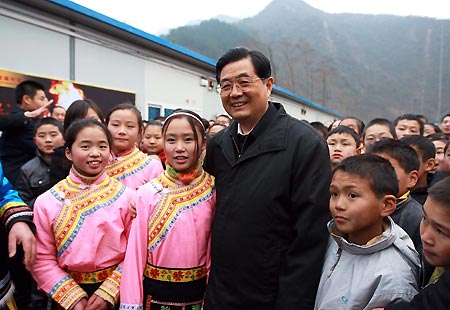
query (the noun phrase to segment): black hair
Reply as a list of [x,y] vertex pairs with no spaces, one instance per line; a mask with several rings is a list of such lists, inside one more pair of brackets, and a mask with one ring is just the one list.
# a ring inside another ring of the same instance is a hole
[[405,173],[409,173],[415,170],[419,171],[420,165],[419,158],[415,150],[411,146],[404,142],[399,140],[395,140],[388,138],[379,141],[369,147],[366,151],[367,153],[378,154],[385,154],[393,158],[397,161],[399,165],[405,172]]
[[432,126],[436,134],[437,133],[442,133],[442,131],[439,126],[433,123],[425,123],[424,126],[424,128],[426,124],[427,125]]
[[363,137],[365,137],[367,129],[372,126],[375,125],[380,125],[388,127],[390,132],[394,139],[398,139],[397,138],[395,127],[393,123],[387,119],[381,118],[374,118],[376,119],[372,119],[365,127]]
[[424,124],[428,123],[428,121],[427,117],[423,116],[425,115],[420,114],[416,114],[416,116],[420,119],[421,119]]
[[126,102],[127,103],[122,103],[115,106],[111,109],[106,117],[105,124],[108,125],[110,120],[111,115],[115,112],[119,110],[129,110],[133,112],[136,115],[137,119],[138,126],[139,132],[141,132],[143,128],[143,124],[141,112],[132,103]]
[[446,142],[450,140],[449,139],[444,133],[440,132],[438,133],[434,133],[427,136],[425,137],[433,142],[434,141],[441,141],[445,143],[448,143]]
[[403,114],[395,119],[394,124],[394,126],[397,126],[398,122],[402,120],[407,120],[416,121],[419,125],[419,134],[422,135],[423,135],[424,129],[424,124],[421,118],[416,115],[412,114]]
[[352,116],[351,116],[343,118],[340,122],[341,125],[342,121],[349,119],[350,120],[355,120],[357,123],[359,135],[363,136],[362,135],[364,131],[365,126],[364,122],[360,119],[356,117]]
[[271,75],[271,65],[269,59],[265,55],[258,51],[252,51],[245,47],[236,47],[227,51],[218,61],[216,65],[216,81],[220,84],[220,78],[222,70],[227,64],[239,61],[246,58],[249,58],[253,65],[256,75],[260,78],[269,78]]
[[417,149],[417,155],[421,158],[422,162],[426,162],[427,160],[431,158],[435,158],[436,154],[436,150],[434,145],[432,141],[429,139],[423,136],[415,135],[411,135],[413,136],[405,136],[400,139],[400,141],[402,141],[406,143],[414,148],[414,145]]
[[316,122],[311,122],[310,125],[318,131],[322,137],[324,137],[326,136],[328,132],[328,128],[322,123],[318,121],[314,121]]
[[445,147],[444,148],[444,155],[446,153],[450,144],[450,140],[449,139],[446,143]]
[[54,113],[53,112],[56,108],[60,108],[64,110],[65,112],[66,110],[63,106],[59,105],[53,105],[51,106],[50,106],[48,110],[49,110],[50,113]]
[[432,199],[437,202],[441,203],[447,207],[448,211],[450,211],[450,177],[446,177],[432,185],[428,190],[428,197]]
[[350,134],[355,141],[357,149],[360,145],[360,138],[358,134],[351,128],[346,126],[340,125],[330,131],[326,136],[326,140],[327,139],[332,135],[337,134]]
[[187,120],[193,132],[196,146],[195,145],[195,149],[197,156],[200,156],[201,151],[199,150],[198,141],[199,137],[205,138],[206,136],[205,128],[201,117],[196,113],[192,111],[184,109],[176,109],[167,117],[164,123],[163,128],[163,137],[165,136],[167,129],[171,122],[175,119],[179,119],[183,118]]
[[392,195],[396,196],[399,190],[399,182],[395,170],[389,161],[379,156],[372,154],[363,154],[361,155],[352,156],[345,159],[334,168],[333,175],[338,171],[342,171],[347,173],[369,181],[370,187],[377,198],[381,198],[385,195]]
[[444,115],[441,119],[440,123],[442,123],[446,117],[450,116],[450,113],[448,113]]
[[144,133],[146,129],[150,126],[156,126],[161,128],[161,131],[163,126],[163,125],[164,124],[159,121],[149,121],[145,127],[144,129]]
[[63,126],[61,122],[51,117],[45,117],[47,118],[43,118],[39,119],[34,128],[34,135],[36,135],[38,129],[43,126],[46,125],[52,125],[56,126],[59,131],[63,136],[64,134],[64,130]]
[[70,126],[66,129],[65,134],[65,148],[71,149],[80,131],[86,128],[92,127],[99,127],[105,134],[107,138],[110,148],[112,144],[112,138],[111,134],[105,125],[97,120],[92,118],[86,118],[84,119],[79,119],[72,122]]
[[95,111],[102,123],[104,120],[104,118],[101,110],[97,104],[91,99],[86,99],[84,100],[77,100],[72,103],[67,110],[65,115],[64,124],[65,128],[67,128],[76,120],[85,118],[90,108]]
[[33,98],[36,94],[38,90],[41,90],[45,92],[45,89],[43,85],[38,82],[31,80],[26,80],[17,85],[15,89],[16,102],[19,106],[22,102],[23,98],[25,95],[31,98]]

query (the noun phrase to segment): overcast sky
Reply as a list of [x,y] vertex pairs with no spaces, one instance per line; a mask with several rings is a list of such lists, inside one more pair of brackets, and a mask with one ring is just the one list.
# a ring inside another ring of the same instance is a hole
[[[153,34],[159,34],[165,30],[182,26],[191,21],[208,19],[221,14],[241,18],[253,16],[260,12],[272,0],[174,0],[73,0],[77,3],[129,25]],[[450,19],[450,0],[305,0],[305,2],[316,8],[328,13],[340,13],[389,14],[405,16],[409,15],[433,17],[443,19]]]

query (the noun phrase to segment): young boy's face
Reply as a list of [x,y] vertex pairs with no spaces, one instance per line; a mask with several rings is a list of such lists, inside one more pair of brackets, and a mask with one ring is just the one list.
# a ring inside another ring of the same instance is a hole
[[342,133],[338,133],[340,134],[336,134],[330,135],[327,139],[327,143],[329,148],[330,158],[332,165],[335,166],[344,160],[345,158],[359,154],[359,150],[355,140],[350,134]]
[[434,168],[435,162],[434,158],[431,158],[424,162],[421,150],[419,150],[417,146],[413,145],[411,145],[417,153],[420,164],[418,172],[418,178],[419,180],[426,179],[429,171],[430,173]]
[[379,141],[385,138],[394,138],[390,131],[389,127],[384,125],[379,124],[375,124],[371,126],[366,128],[364,139],[364,146],[366,147],[370,146]]
[[382,233],[382,222],[384,218],[392,213],[395,209],[395,197],[392,195],[386,195],[380,198],[377,198],[371,188],[369,181],[352,174],[339,170],[333,175],[330,187],[330,203],[329,207],[337,229],[342,233],[348,234],[348,241],[360,245],[364,245],[370,240]]
[[435,201],[432,197],[428,197],[423,207],[424,217],[420,225],[420,230],[424,253],[426,260],[431,264],[435,266],[446,267],[450,267],[450,211],[448,206],[444,205],[441,202]]
[[444,154],[445,142],[444,142],[440,140],[435,140],[437,141],[432,141],[435,147],[436,151],[435,160],[436,158],[435,165],[435,170],[441,171],[443,170],[444,162]]
[[416,184],[418,180],[418,173],[415,169],[409,173],[405,172],[405,171],[400,165],[398,161],[394,158],[386,154],[382,153],[378,154],[376,154],[388,160],[394,168],[396,172],[398,178],[399,184],[399,192],[397,197],[401,197],[403,195],[409,190],[413,188]]
[[54,152],[54,148],[60,147],[64,144],[64,140],[62,135],[57,126],[49,124],[40,126],[37,130],[34,137],[34,141],[38,149],[46,156],[50,156]]
[[415,120],[411,120],[403,119],[398,122],[395,128],[396,130],[397,138],[400,139],[405,136],[416,135],[420,135],[420,124]]
[[444,155],[443,165],[442,170],[443,171],[448,174],[450,174],[450,147],[448,147]]
[[358,121],[355,119],[349,118],[347,119],[343,119],[340,123],[339,125],[341,126],[345,126],[351,128],[359,135],[361,135],[361,133],[359,131]]

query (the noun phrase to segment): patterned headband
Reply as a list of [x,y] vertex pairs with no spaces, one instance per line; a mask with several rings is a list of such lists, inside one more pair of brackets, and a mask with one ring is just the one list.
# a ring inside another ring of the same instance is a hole
[[188,116],[192,118],[197,121],[197,122],[201,124],[203,131],[205,131],[205,127],[202,121],[197,117],[192,114],[185,112],[179,111],[181,112],[175,112],[170,115],[166,118],[166,121],[171,118],[175,116],[182,115]]

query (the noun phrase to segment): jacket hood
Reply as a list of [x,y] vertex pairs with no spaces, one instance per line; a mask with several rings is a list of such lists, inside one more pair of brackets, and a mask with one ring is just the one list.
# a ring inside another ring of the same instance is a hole
[[411,267],[420,267],[420,262],[418,254],[409,235],[388,216],[384,221],[387,225],[386,229],[380,237],[380,239],[374,244],[367,246],[354,244],[347,241],[344,236],[336,228],[334,220],[329,221],[327,225],[329,231],[335,242],[344,250],[355,255],[365,255],[380,251],[392,245],[398,249],[398,250]]

